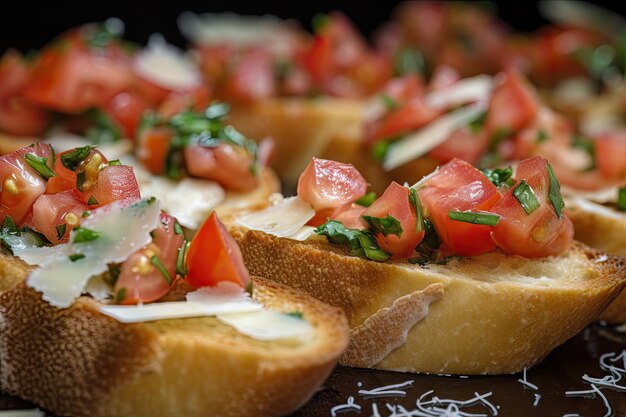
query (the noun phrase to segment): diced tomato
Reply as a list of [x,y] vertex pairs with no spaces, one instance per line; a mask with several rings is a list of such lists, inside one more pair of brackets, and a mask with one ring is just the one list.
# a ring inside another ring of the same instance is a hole
[[620,179],[626,182],[626,127],[624,129],[606,132],[598,136],[595,141],[596,162],[602,175],[608,179]]
[[366,227],[361,218],[362,215],[368,208],[357,204],[347,204],[333,209],[325,209],[318,211],[315,215],[306,225],[317,227],[327,222],[329,219],[339,221],[346,227],[352,229],[362,229]]
[[367,187],[367,183],[357,169],[351,164],[347,164],[323,159],[313,158],[307,167],[299,177],[297,189],[297,194],[306,202],[310,203],[315,210],[319,210],[338,207],[355,202],[366,193]]
[[221,96],[231,101],[252,101],[257,100],[275,95],[277,88],[274,72],[274,60],[268,51],[259,48],[255,48],[242,53],[236,63],[228,74],[225,82],[220,91]]
[[143,130],[138,137],[138,142],[136,154],[139,160],[146,169],[151,173],[155,175],[159,175],[165,173],[166,163],[166,158],[169,151],[172,134],[171,130],[165,127],[157,127]]
[[195,288],[210,286],[214,286],[223,281],[231,282],[245,288],[250,281],[250,276],[244,264],[241,252],[235,240],[228,232],[215,213],[214,211],[201,226],[191,242],[187,254],[188,282]]
[[93,186],[89,188],[85,188],[82,194],[82,201],[88,204],[90,208],[97,208],[111,203],[115,201],[128,200],[126,199],[136,200],[140,199],[140,190],[132,167],[123,165],[115,165],[113,166],[105,166],[99,173],[97,180]]
[[574,230],[571,222],[565,214],[560,220],[549,197],[550,182],[547,161],[540,157],[534,157],[523,161],[517,166],[516,177],[518,181],[524,180],[532,189],[540,205],[532,213],[527,214],[513,193],[517,186],[512,187],[489,211],[501,215],[499,223],[493,228],[492,236],[494,241],[501,250],[508,254],[513,254],[531,258],[548,256],[558,254],[569,246],[572,242]]
[[63,166],[60,157],[73,151],[72,149],[56,155],[53,172],[54,170],[55,176],[50,178],[47,183],[46,190],[46,194],[55,194],[63,191],[72,190],[76,188],[77,177],[75,172]]
[[95,52],[83,44],[82,40],[78,39],[74,36],[67,36],[57,45],[52,45],[42,52],[34,67],[30,81],[23,91],[24,96],[31,102],[48,109],[70,113],[76,113],[84,111],[91,107],[99,107],[117,93],[124,91],[131,87],[135,79],[126,60],[107,53],[103,50]]
[[208,86],[201,86],[190,91],[179,91],[170,93],[158,108],[158,114],[163,118],[168,119],[181,112],[186,109],[190,108],[198,112],[203,112],[210,103],[211,95]]
[[442,167],[431,177],[424,184],[418,192],[422,205],[426,211],[426,217],[430,218],[442,242],[442,250],[464,256],[473,256],[485,253],[495,249],[495,245],[491,238],[492,227],[487,225],[479,225],[449,219],[449,211],[470,211],[474,212],[489,211],[501,197],[497,189],[484,174],[467,162],[455,158]]
[[248,191],[254,189],[258,183],[258,177],[252,172],[253,157],[245,149],[227,144],[221,144],[215,147],[189,146],[185,147],[184,152],[185,164],[187,171],[191,176],[212,180],[229,189],[241,191]]
[[[176,263],[178,255],[178,249],[182,246],[184,238],[182,234],[176,234],[174,227],[175,218],[161,212],[161,220],[159,226],[154,230],[152,243],[130,256],[128,260],[122,264],[121,271],[114,288],[115,294],[120,294],[120,291],[124,291],[125,296],[120,302],[124,304],[136,304],[140,302],[149,302],[157,300],[167,294],[176,277]],[[167,276],[158,268],[154,265],[153,256],[167,272]]]
[[422,77],[415,73],[411,73],[403,76],[394,78],[388,81],[383,92],[395,102],[402,105],[414,97],[422,96],[424,93],[424,87]]
[[327,37],[316,35],[314,39],[311,47],[303,59],[305,66],[313,81],[318,85],[323,85],[329,82],[333,74],[334,69],[333,56],[333,49],[332,40]]
[[381,232],[375,235],[376,242],[383,250],[391,254],[396,258],[406,258],[410,257],[416,247],[422,240],[424,236],[424,229],[421,224],[418,232],[416,232],[417,217],[415,208],[409,199],[409,189],[400,185],[396,182],[392,182],[382,195],[363,213],[363,216],[368,216],[380,218],[385,218],[389,215],[399,221],[403,232],[398,236],[394,234],[389,234],[385,237]]
[[472,132],[468,126],[455,131],[446,141],[432,149],[429,153],[430,156],[436,159],[441,163],[446,163],[454,158],[458,158],[473,164],[477,162],[487,149],[489,145],[489,138],[484,131],[477,133]]
[[52,151],[50,145],[44,144],[37,144],[0,157],[0,219],[4,219],[8,215],[19,226],[22,222],[39,196],[45,192],[46,186],[46,180],[32,167],[25,161],[25,155],[30,153],[36,156],[48,158],[47,163],[48,167],[52,167]]
[[51,195],[47,194],[41,195],[35,202],[33,206],[33,216],[31,221],[34,228],[45,236],[54,245],[67,242],[71,231],[79,225],[83,213],[88,207],[81,201],[79,193],[75,190],[70,190]]
[[136,93],[122,92],[115,95],[105,103],[103,109],[106,114],[111,117],[113,121],[119,125],[122,129],[125,138],[135,139],[137,133],[137,129],[145,111],[150,108],[150,103]]
[[383,118],[365,126],[366,143],[372,144],[382,139],[389,139],[401,134],[407,133],[417,129],[425,125],[435,119],[440,113],[440,111],[429,107],[425,101],[424,97],[418,96],[413,98],[400,108],[392,111]]
[[509,70],[502,74],[499,84],[495,88],[490,100],[485,124],[485,128],[490,137],[501,132],[514,133],[530,124],[536,118],[539,108],[538,100],[535,93],[527,81],[523,79],[522,75],[514,70]]
[[47,126],[49,120],[49,116],[46,112],[27,102],[21,95],[23,88],[28,84],[31,72],[20,53],[14,50],[10,50],[4,54],[0,60],[0,130],[16,135],[30,135],[35,136],[41,134]]

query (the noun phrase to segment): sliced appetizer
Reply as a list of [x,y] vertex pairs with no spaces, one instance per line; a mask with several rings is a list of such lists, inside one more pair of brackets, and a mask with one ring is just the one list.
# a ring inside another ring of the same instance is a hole
[[573,240],[574,229],[565,211],[559,183],[550,164],[543,158],[535,157],[521,161],[515,169],[480,171],[467,162],[455,158],[409,188],[392,182],[379,198],[366,194],[366,181],[352,165],[314,159],[300,177],[297,196],[288,198],[268,209],[239,217],[232,229],[241,246],[244,260],[251,272],[299,288],[328,303],[344,308],[351,324],[352,342],[341,360],[345,365],[402,371],[466,374],[491,374],[517,372],[536,363],[595,318],[623,288],[626,278],[626,267],[622,259],[601,253]]

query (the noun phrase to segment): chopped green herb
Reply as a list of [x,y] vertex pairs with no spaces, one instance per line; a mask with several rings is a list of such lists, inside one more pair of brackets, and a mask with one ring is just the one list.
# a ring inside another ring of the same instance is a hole
[[510,166],[503,169],[495,169],[491,170],[489,169],[481,170],[493,184],[498,187],[504,183],[512,185],[516,182],[512,178],[513,171]]
[[388,259],[389,255],[378,247],[374,239],[365,231],[354,229],[347,229],[340,221],[330,220],[317,228],[315,232],[320,235],[325,235],[333,243],[345,245],[349,247],[353,255],[364,257],[372,260],[381,262]]
[[441,259],[437,259],[429,257],[425,257],[411,258],[407,261],[412,264],[417,264],[421,266],[425,266],[430,264],[439,265],[447,265],[450,261],[463,259],[463,256],[453,255],[451,256],[447,256]]
[[14,254],[14,250],[27,248],[47,246],[52,244],[46,239],[44,235],[36,231],[29,227],[25,226],[20,229],[12,228],[7,222],[6,217],[0,230],[0,246],[11,254]]
[[57,175],[46,165],[48,158],[44,157],[39,157],[32,153],[28,153],[24,155],[24,158],[29,165],[40,175],[46,180]]
[[177,235],[181,235],[183,234],[183,230],[181,225],[180,224],[177,219],[174,219],[174,226],[173,226],[175,234]]
[[487,111],[483,111],[475,118],[468,123],[468,126],[471,132],[471,133],[476,134],[480,133],[483,129],[487,114]]
[[82,217],[84,218],[89,217],[87,216],[91,215],[91,211],[89,210],[85,210],[84,212],[83,210]]
[[77,253],[79,254],[72,254],[68,256],[71,262],[75,262],[78,260],[85,258],[85,255],[83,254]]
[[490,139],[490,143],[489,148],[490,151],[496,151],[502,140],[510,136],[512,132],[511,129],[507,128],[500,127],[495,130]]
[[115,296],[115,301],[118,303],[122,302],[126,297],[127,291],[127,289],[123,287],[118,290]]
[[156,254],[151,257],[151,261],[152,265],[156,267],[160,272],[163,277],[167,283],[171,286],[173,281],[171,276],[165,267],[160,260]]
[[81,227],[74,228],[75,233],[73,243],[82,243],[96,240],[100,237],[101,233],[93,230]]
[[363,220],[365,220],[369,225],[374,232],[375,233],[381,233],[385,236],[392,234],[398,237],[402,237],[403,230],[400,222],[395,218],[389,214],[384,218],[369,216],[362,216]]
[[302,319],[303,319],[303,313],[299,311],[292,311],[285,314],[287,315],[295,318]]
[[330,17],[326,14],[322,13],[317,13],[313,16],[312,23],[312,27],[315,33],[319,33],[330,21]]
[[394,110],[398,108],[399,106],[397,102],[387,94],[383,93],[378,95],[378,97],[388,110]]
[[17,233],[17,229],[16,225],[12,219],[8,214],[4,219],[0,228],[3,232],[16,233]]
[[67,226],[67,225],[68,224],[65,223],[55,226],[57,233],[57,239],[60,240],[62,239],[65,234]]
[[101,110],[93,108],[84,113],[83,116],[85,118],[91,123],[85,132],[85,136],[94,143],[109,143],[114,142],[122,138],[123,134],[119,126],[105,113]]
[[426,71],[426,64],[423,55],[417,48],[406,47],[399,50],[394,57],[394,72],[396,76],[400,76],[415,73],[423,75]]
[[441,240],[432,223],[429,219],[424,219],[423,223],[425,232],[423,239],[417,247],[416,250],[421,256],[421,258],[432,258],[435,254],[436,250],[441,246]]
[[357,200],[356,204],[366,207],[368,207],[375,201],[377,197],[375,192],[369,192],[362,197]]
[[525,180],[521,180],[518,184],[513,191],[513,195],[518,201],[524,210],[527,215],[529,215],[537,209],[541,205],[535,194],[532,188]]
[[186,276],[188,272],[186,261],[186,257],[190,242],[185,241],[181,247],[179,248],[178,253],[176,265],[176,273],[182,276]]
[[449,211],[449,218],[453,220],[469,223],[481,225],[485,225],[494,226],[498,224],[500,217],[494,214],[480,213],[471,212]]
[[563,200],[560,189],[560,185],[552,168],[550,164],[547,164],[547,168],[549,176],[549,190],[548,195],[551,202],[559,219],[563,218],[562,217],[562,211],[565,206],[564,200]]
[[542,130],[539,130],[537,134],[536,141],[537,143],[541,143],[544,142],[549,138],[547,133],[545,130],[541,129]]
[[381,140],[376,143],[372,149],[372,156],[373,156],[375,160],[380,162],[383,161],[391,145],[391,141],[385,140]]
[[245,290],[250,296],[251,298],[253,295],[253,290],[254,284],[253,286],[253,281],[250,281],[246,286]]
[[115,159],[117,160],[113,160],[109,161],[108,165],[111,166],[118,166],[122,165],[122,164],[119,159]]
[[91,145],[87,145],[82,147],[77,148],[70,152],[62,155],[60,157],[61,162],[64,167],[70,170],[74,171],[83,160],[89,155],[91,151],[95,146]]
[[104,281],[113,287],[116,283],[121,273],[121,264],[109,264],[108,267],[108,273],[103,276]]
[[98,205],[99,203],[96,198],[93,195],[88,199],[87,204],[90,205]]
[[221,119],[227,116],[230,111],[230,105],[224,102],[213,102],[204,112],[205,117],[211,120]]
[[84,191],[84,184],[86,180],[86,175],[84,171],[83,171],[76,174],[76,189],[82,192]]
[[626,211],[626,187],[622,187],[618,189],[617,206],[618,210],[622,211]]
[[415,233],[418,233],[424,230],[424,222],[421,205],[417,191],[413,188],[410,188],[409,197],[409,202],[414,208],[416,212],[416,220]]

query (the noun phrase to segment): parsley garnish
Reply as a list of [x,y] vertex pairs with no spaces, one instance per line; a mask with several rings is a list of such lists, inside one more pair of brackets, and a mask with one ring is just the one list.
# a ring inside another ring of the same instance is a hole
[[57,239],[60,240],[62,239],[65,234],[67,225],[68,224],[65,223],[55,226],[55,228],[57,232]]
[[115,296],[115,301],[118,303],[122,302],[126,297],[127,291],[128,290],[124,287],[118,290]]
[[453,220],[469,223],[480,225],[485,225],[494,226],[498,224],[500,218],[498,215],[492,214],[482,213],[454,211],[449,211],[449,218]]
[[85,258],[85,255],[83,254],[78,253],[76,254],[72,254],[68,256],[71,262],[75,262],[78,260]]
[[349,248],[352,255],[364,257],[372,260],[381,262],[387,260],[391,256],[379,248],[374,239],[368,232],[356,229],[347,229],[341,222],[334,220],[330,220],[317,228],[314,232],[320,235],[325,235],[333,243],[345,245]]
[[546,131],[542,129],[540,130],[539,130],[537,134],[536,141],[537,143],[541,143],[547,140],[549,137]]
[[492,170],[488,169],[482,170],[485,175],[496,187],[499,187],[502,183],[506,183],[508,185],[512,185],[516,182],[511,178],[513,171],[510,166],[503,169],[496,169]]
[[87,202],[88,205],[98,205],[99,203],[97,199],[92,195],[91,195]]
[[111,166],[117,166],[122,165],[122,164],[119,159],[115,159],[117,160],[113,160],[109,161],[108,165]]
[[246,286],[245,290],[250,296],[251,298],[253,295],[253,290],[254,284],[253,286],[253,281],[250,281]]
[[560,185],[552,168],[548,162],[547,167],[549,178],[549,191],[548,195],[551,202],[559,219],[563,218],[562,217],[562,211],[565,206],[564,200],[563,200],[560,189]]
[[378,97],[388,110],[394,110],[398,108],[399,104],[392,98],[387,94],[383,93],[378,95]]
[[355,203],[357,204],[365,207],[369,207],[376,199],[377,197],[375,192],[370,192],[359,198]]
[[621,211],[626,211],[626,187],[623,187],[618,189],[617,208]]
[[388,152],[391,145],[391,141],[387,140],[383,140],[379,141],[373,146],[372,151],[372,156],[373,156],[375,160],[380,162],[384,160],[385,157]]
[[17,233],[17,229],[16,225],[12,219],[8,214],[4,219],[1,226],[0,227],[3,232],[16,233]]
[[521,180],[519,184],[515,188],[513,191],[513,195],[518,201],[524,210],[527,215],[529,215],[537,209],[541,205],[535,194],[532,188],[525,180]]
[[76,148],[72,151],[61,155],[60,158],[62,165],[66,168],[73,171],[76,170],[77,166],[88,156],[91,151],[95,146],[91,145],[87,145],[82,147]]
[[468,126],[471,132],[471,133],[476,134],[480,133],[483,129],[487,114],[487,111],[486,111],[481,112],[481,113],[468,123]]
[[57,175],[47,166],[47,162],[48,158],[44,157],[39,157],[32,153],[28,153],[24,155],[25,161],[40,175],[46,180]]
[[392,234],[398,237],[402,237],[403,230],[400,222],[395,218],[389,214],[384,218],[369,216],[361,216],[369,225],[372,230],[376,233],[381,233],[385,236]]
[[286,315],[299,319],[303,319],[303,313],[299,311],[292,311],[287,313],[286,314]]
[[417,48],[406,47],[399,50],[394,57],[394,72],[396,76],[400,76],[413,73],[424,74],[426,69],[426,64],[423,55]]
[[154,266],[158,269],[165,280],[171,287],[172,284],[172,278],[171,276],[165,267],[160,260],[157,255],[153,255],[151,258],[151,262],[153,266]]
[[86,242],[93,241],[99,238],[101,234],[99,232],[89,229],[81,227],[74,228],[75,233],[73,243],[82,243]]

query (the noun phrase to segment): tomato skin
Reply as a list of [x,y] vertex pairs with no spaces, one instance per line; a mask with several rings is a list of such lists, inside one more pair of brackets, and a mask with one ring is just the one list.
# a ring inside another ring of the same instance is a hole
[[31,153],[39,157],[44,157],[48,158],[48,167],[52,165],[51,161],[52,151],[50,145],[40,143],[33,146],[24,148],[12,153],[0,157],[0,219],[4,219],[7,215],[20,227],[26,216],[30,211],[33,204],[45,191],[46,187],[46,180],[39,174],[25,161],[24,157],[27,153]]
[[558,254],[567,248],[572,242],[574,232],[572,223],[565,214],[559,219],[548,197],[549,187],[548,162],[540,157],[534,157],[523,161],[517,167],[516,177],[518,181],[525,180],[533,190],[540,204],[541,205],[530,214],[526,213],[513,193],[516,187],[512,187],[489,211],[501,215],[499,223],[493,228],[492,238],[501,250],[508,254],[520,255],[529,258],[543,257]]
[[136,154],[143,167],[145,167],[152,175],[159,175],[164,173],[166,168],[166,158],[169,151],[172,134],[171,130],[165,127],[146,128],[139,134]]
[[368,208],[357,204],[348,204],[332,209],[325,209],[318,211],[315,215],[306,225],[318,227],[327,222],[329,219],[339,221],[347,228],[352,229],[362,229],[366,228],[366,224],[362,221],[361,217]]
[[490,137],[499,132],[503,132],[514,133],[530,124],[537,116],[539,109],[538,100],[535,93],[529,84],[520,73],[514,70],[508,70],[504,73],[502,73],[500,83],[496,86],[490,99],[489,106],[485,123],[485,129]]
[[[68,242],[70,233],[79,223],[82,218],[83,212],[89,208],[81,201],[79,193],[75,190],[71,190],[53,194],[43,194],[36,200],[33,206],[33,214],[31,223],[35,229],[41,233],[54,245]],[[65,224],[65,232],[59,240],[57,227],[56,226]]]
[[626,182],[626,128],[610,132],[606,132],[596,137],[595,142],[596,161],[601,174],[608,179],[620,179]]
[[143,115],[146,110],[150,109],[150,103],[139,95],[127,92],[122,92],[115,95],[104,104],[104,112],[116,123],[121,127],[124,137],[131,139],[135,139],[138,127]]
[[400,222],[402,229],[402,233],[400,237],[392,234],[385,236],[381,233],[375,235],[376,241],[380,248],[386,252],[392,254],[394,258],[408,258],[423,239],[425,233],[422,226],[419,232],[415,232],[417,221],[417,217],[415,208],[411,203],[409,199],[410,192],[408,188],[402,186],[395,182],[392,182],[382,195],[376,200],[372,204],[362,215],[383,218],[390,215]]
[[91,208],[95,208],[112,203],[112,202],[130,199],[137,200],[141,198],[138,184],[132,167],[123,165],[116,166],[105,166],[100,172],[97,180],[92,188],[84,190],[82,194],[82,201],[89,205],[89,201],[92,197],[98,202],[88,206]]
[[171,287],[162,273],[151,262],[152,256],[156,255],[161,263],[167,271],[173,283],[176,277],[176,262],[178,254],[178,250],[183,244],[183,235],[176,235],[174,228],[174,218],[162,212],[159,225],[153,232],[153,242],[131,255],[127,261],[122,264],[121,271],[113,290],[118,294],[120,290],[125,289],[125,296],[119,303],[124,304],[136,304],[140,302],[149,302],[157,300],[167,294]]
[[365,195],[367,188],[367,183],[360,173],[352,164],[348,164],[317,158],[313,158],[307,167],[300,176],[298,181],[297,192],[298,196],[306,202],[311,204],[316,211],[324,209],[335,208],[354,202]]
[[158,108],[158,114],[165,119],[169,119],[184,110],[190,108],[198,112],[202,112],[209,106],[211,99],[211,93],[208,86],[201,86],[189,91],[178,91],[170,93],[160,105]]
[[434,120],[441,112],[428,106],[423,96],[417,96],[408,101],[407,103],[398,109],[393,110],[382,119],[372,123],[366,127],[366,142],[370,144],[374,143],[382,139],[388,139],[398,135],[410,132],[419,128]]
[[214,211],[201,226],[191,242],[187,254],[188,282],[195,288],[214,286],[223,281],[231,282],[245,289],[250,281],[250,276],[244,264],[241,252],[235,240],[228,232],[215,213]]
[[422,205],[426,211],[426,217],[430,218],[442,242],[442,250],[463,256],[474,256],[489,252],[495,249],[495,245],[491,238],[492,227],[487,225],[478,225],[449,219],[449,211],[489,211],[496,202],[501,198],[497,189],[484,174],[467,162],[455,158],[441,167],[438,172],[431,177],[418,192]]
[[254,189],[258,183],[258,177],[250,170],[254,159],[243,148],[229,145],[230,144],[222,144],[211,148],[199,146],[189,146],[185,147],[184,152],[185,164],[187,171],[191,176],[212,180],[220,184],[225,188],[240,191],[248,191]]

